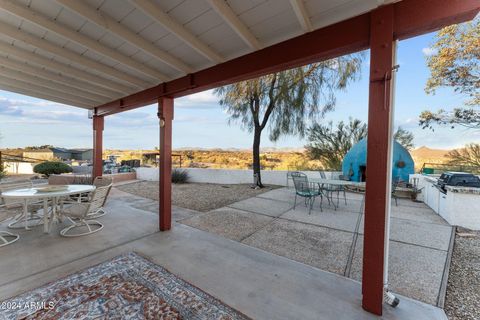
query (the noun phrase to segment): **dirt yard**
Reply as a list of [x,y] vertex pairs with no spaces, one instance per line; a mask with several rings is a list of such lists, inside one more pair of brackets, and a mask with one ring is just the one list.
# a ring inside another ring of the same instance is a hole
[[[205,212],[226,206],[235,202],[246,199],[277,188],[274,186],[267,186],[262,189],[252,189],[248,184],[227,185],[196,183],[186,183],[184,184],[172,184],[172,197],[173,205],[189,209]],[[158,201],[159,193],[159,187],[158,182],[143,181],[119,186],[118,189],[136,195]]]

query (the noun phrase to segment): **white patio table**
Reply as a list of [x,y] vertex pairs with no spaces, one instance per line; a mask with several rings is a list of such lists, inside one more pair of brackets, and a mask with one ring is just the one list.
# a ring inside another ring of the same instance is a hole
[[[43,200],[44,212],[43,220],[44,226],[44,233],[49,233],[51,224],[56,217],[56,209],[59,199],[66,196],[79,194],[92,192],[97,188],[92,185],[66,185],[66,189],[52,192],[42,192],[39,187],[20,189],[3,192],[1,196],[4,198],[11,199],[22,200],[23,204],[23,214],[18,220],[25,219],[25,229],[28,230],[30,229],[27,222],[28,216],[28,203],[36,201]],[[52,199],[52,215],[50,223],[50,227],[48,221],[48,200]]]

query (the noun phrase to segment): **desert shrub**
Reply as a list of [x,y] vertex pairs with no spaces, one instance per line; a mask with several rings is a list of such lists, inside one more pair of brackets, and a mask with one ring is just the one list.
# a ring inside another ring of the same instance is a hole
[[72,172],[73,170],[70,166],[62,162],[51,161],[47,161],[36,165],[33,169],[34,172],[37,173],[41,174],[47,177],[53,174],[57,174],[68,173]]
[[187,183],[189,179],[189,176],[187,170],[173,169],[171,179],[172,177],[172,183]]

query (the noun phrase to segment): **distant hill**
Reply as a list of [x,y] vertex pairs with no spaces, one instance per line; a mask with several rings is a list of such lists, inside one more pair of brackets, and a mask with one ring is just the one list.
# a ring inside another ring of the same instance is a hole
[[418,148],[411,151],[412,156],[427,158],[433,158],[438,157],[442,158],[446,156],[446,154],[452,150],[436,149],[429,148],[425,146],[423,146]]
[[[211,148],[191,147],[182,147],[178,148],[175,148],[174,151],[193,151],[214,152],[251,152],[251,149],[245,148]],[[261,148],[261,152],[297,152],[304,152],[306,148],[300,147],[301,148],[287,147],[263,147],[265,148]]]
[[448,160],[446,156],[450,150],[438,149],[434,149],[423,146],[418,148],[411,151],[410,152],[415,162],[416,167],[421,167],[425,163],[444,163]]

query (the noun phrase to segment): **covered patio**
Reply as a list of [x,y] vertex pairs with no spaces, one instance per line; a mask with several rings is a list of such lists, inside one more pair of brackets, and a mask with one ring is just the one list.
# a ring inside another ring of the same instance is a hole
[[[57,231],[64,227],[60,223],[50,235],[42,234],[42,228],[35,228],[30,231],[20,231],[21,241],[2,249],[0,284],[0,297],[11,297],[129,252],[141,254],[216,298],[254,319],[379,319],[361,308],[361,284],[353,280],[303,264],[275,254],[182,224],[174,222],[170,232],[158,232],[158,216],[149,209],[154,202],[122,192],[114,188],[106,207],[110,214],[100,218],[106,227],[100,232],[84,237],[70,239],[62,238]],[[386,308],[381,319],[446,319],[442,309],[402,296],[398,309]],[[173,220],[186,219],[192,215],[185,209],[173,207]]]
[[[58,0],[49,2],[0,0],[0,43],[1,89],[91,110],[93,124],[94,176],[102,176],[103,129],[108,116],[158,102],[160,134],[160,204],[158,216],[146,212],[142,214],[119,194],[113,193],[107,207],[111,214],[105,230],[89,237],[59,241],[57,235],[42,236],[35,230],[22,232],[19,242],[2,249],[1,270],[10,270],[0,276],[0,298],[6,298],[129,251],[139,252],[196,286],[252,318],[370,319],[383,314],[383,319],[441,319],[445,317],[441,309],[404,298],[398,308],[383,307],[389,239],[393,97],[396,41],[434,31],[445,26],[470,20],[479,12],[480,6],[475,0],[455,0],[349,1],[340,5],[335,1],[265,1],[249,2],[228,0],[150,2],[142,0],[127,2]],[[278,71],[336,57],[370,48],[369,120],[368,137],[368,167],[377,169],[370,171],[366,189],[361,283],[335,275],[173,222],[176,214],[184,217],[189,213],[171,209],[172,130],[175,98]]]

